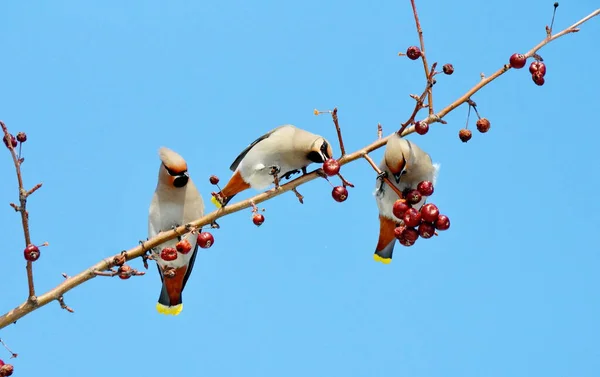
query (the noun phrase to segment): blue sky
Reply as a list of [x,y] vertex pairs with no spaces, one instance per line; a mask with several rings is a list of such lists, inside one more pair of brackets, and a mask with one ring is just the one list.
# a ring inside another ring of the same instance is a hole
[[[447,116],[448,125],[434,125],[427,136],[409,136],[442,165],[433,201],[451,218],[452,228],[435,239],[421,240],[410,249],[397,246],[393,264],[383,266],[371,259],[378,233],[377,210],[372,194],[375,174],[363,160],[343,167],[343,174],[356,185],[345,204],[332,201],[327,181],[313,181],[299,190],[307,198],[301,206],[291,192],[264,204],[266,221],[259,229],[252,224],[250,210],[221,219],[214,247],[201,252],[184,294],[185,309],[179,317],[160,316],[154,309],[161,285],[154,265],[145,277],[127,280],[97,278],[65,295],[76,314],[69,314],[53,303],[1,331],[0,335],[18,354],[15,376],[53,375],[72,376],[164,376],[167,371],[179,376],[407,376],[416,377],[595,376],[600,367],[597,229],[597,110],[599,106],[596,44],[600,29],[600,17],[540,51],[549,68],[543,88],[533,84],[526,68],[508,73],[473,97],[481,114],[492,121],[491,131],[463,145],[456,136],[466,119],[466,106]],[[335,130],[328,116],[314,117],[312,110],[338,107],[347,149],[353,151],[375,140],[378,121],[387,135],[409,116],[414,101],[407,94],[420,93],[425,84],[421,64],[396,55],[418,42],[409,1],[305,1],[301,2],[79,1],[2,2],[0,118],[14,131],[26,130],[24,175],[28,187],[42,180],[45,186],[30,199],[31,229],[35,243],[50,242],[34,268],[39,293],[61,282],[61,272],[74,274],[146,237],[147,210],[156,182],[159,146],[174,148],[188,160],[190,172],[208,203],[211,173],[228,179],[228,166],[248,143],[276,126],[289,122],[335,140]],[[544,26],[550,22],[553,1],[504,1],[502,5],[469,0],[458,2],[418,2],[429,60],[454,64],[455,75],[438,77],[434,98],[437,111],[506,62],[512,53],[526,51],[545,37]],[[5,150],[0,165],[4,177],[0,186],[0,221],[4,234],[0,311],[5,312],[25,300],[27,290],[20,221],[7,204],[18,199],[10,156]],[[569,25],[596,9],[596,1],[560,2],[555,30]],[[382,150],[371,155],[379,162]]]

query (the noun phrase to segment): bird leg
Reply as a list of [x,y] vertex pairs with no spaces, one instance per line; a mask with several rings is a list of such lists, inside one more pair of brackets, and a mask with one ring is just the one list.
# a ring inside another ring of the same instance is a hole
[[274,165],[270,167],[271,169],[269,173],[271,175],[274,177],[274,181],[275,187],[276,190],[280,188],[279,179],[278,174],[279,174],[281,170],[279,166]]
[[300,173],[300,170],[298,169],[287,172],[280,178],[284,178],[288,180],[292,178],[290,177],[295,174]]
[[383,187],[385,183],[385,178],[388,178],[388,174],[387,171],[382,171],[377,175],[377,179],[381,180],[380,181],[380,186],[378,190],[377,190],[380,194],[383,190]]
[[181,225],[177,224],[171,227],[171,230],[175,231],[177,234],[177,240],[180,241],[181,241],[181,237],[182,238],[180,233],[175,230]]
[[307,167],[305,166],[306,167],[302,167],[302,175],[306,175],[307,173]]

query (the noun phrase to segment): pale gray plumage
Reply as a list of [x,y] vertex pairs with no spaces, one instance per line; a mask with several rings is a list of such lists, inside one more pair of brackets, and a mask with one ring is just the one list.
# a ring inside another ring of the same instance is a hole
[[[431,157],[413,142],[407,140],[394,133],[387,142],[383,158],[378,167],[386,173],[389,180],[401,191],[409,188],[414,190],[421,181],[430,181],[435,185],[440,164],[433,164]],[[375,252],[376,256],[385,259],[391,259],[396,239],[394,238],[393,231],[396,224],[402,220],[394,217],[392,209],[395,202],[399,197],[379,176],[376,181],[375,197],[379,211],[381,224],[378,246]],[[419,210],[426,200],[426,196],[413,207]]]
[[288,124],[275,128],[257,139],[246,148],[235,160],[229,168],[234,172],[225,187],[218,193],[226,204],[236,194],[250,187],[258,190],[262,190],[274,183],[273,167],[278,172],[277,176],[280,180],[284,177],[289,178],[292,173],[304,171],[310,163],[321,163],[332,156],[332,149],[328,141],[321,136]]
[[[161,232],[170,230],[174,227],[187,224],[203,216],[204,210],[204,205],[202,197],[194,184],[187,171],[187,164],[181,156],[168,148],[163,147],[158,151],[161,161],[156,189],[149,208],[148,231],[150,238]],[[175,247],[179,239],[169,241],[153,249],[163,285],[157,306],[157,310],[164,314],[177,314],[182,310],[181,293],[191,273],[197,252],[196,236],[188,233],[181,238],[186,238],[192,246],[192,251],[186,254],[177,253],[177,258],[173,261],[165,261],[159,256],[162,249],[166,247]],[[166,266],[176,268],[176,277],[169,279],[163,278],[163,270]]]

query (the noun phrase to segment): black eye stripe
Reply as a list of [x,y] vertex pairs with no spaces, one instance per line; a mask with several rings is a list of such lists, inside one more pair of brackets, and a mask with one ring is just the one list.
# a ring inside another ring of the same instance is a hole
[[323,154],[328,158],[332,158],[329,155],[327,150],[329,145],[328,144],[326,141],[324,141],[320,149]]
[[169,174],[169,175],[174,176],[178,176],[183,174],[187,171],[177,172],[176,172],[170,169],[163,163],[164,168],[166,169]]

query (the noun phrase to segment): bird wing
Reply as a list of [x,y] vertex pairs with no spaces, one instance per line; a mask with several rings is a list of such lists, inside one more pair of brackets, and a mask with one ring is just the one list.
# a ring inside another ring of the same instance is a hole
[[231,165],[230,168],[231,171],[235,171],[239,165],[240,163],[246,155],[256,144],[272,135],[275,132],[285,126],[280,126],[259,137],[240,153],[240,154]]

